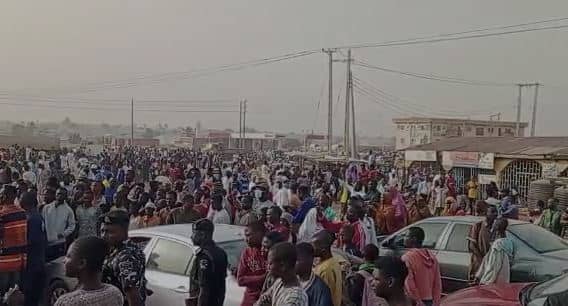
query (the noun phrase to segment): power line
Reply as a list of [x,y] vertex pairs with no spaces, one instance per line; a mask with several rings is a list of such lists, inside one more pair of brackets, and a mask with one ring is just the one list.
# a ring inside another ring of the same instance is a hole
[[[481,34],[451,37],[442,37],[445,36],[457,35],[452,33],[433,36],[441,38],[420,38],[386,42],[368,43],[338,46],[337,49],[345,49],[352,48],[350,49],[371,48],[414,45],[434,43],[457,40],[463,40],[479,38],[507,35],[529,32],[539,31],[568,28],[568,25],[561,25],[557,26],[553,26],[534,28],[523,29]],[[473,33],[479,30],[474,30]]]
[[[118,89],[134,87],[143,84],[155,84],[170,81],[195,78],[207,76],[222,72],[231,71],[236,71],[248,68],[261,66],[310,55],[321,52],[318,50],[306,50],[273,57],[264,58],[235,64],[222,65],[215,67],[203,69],[190,70],[182,72],[175,72],[160,74],[156,74],[115,81],[109,81],[82,86],[75,91],[71,90],[72,93],[77,93],[92,92],[103,89]],[[42,90],[55,90],[52,88],[48,88],[46,89],[39,89]]]
[[[100,107],[78,106],[56,104],[52,105],[48,105],[44,103],[36,104],[30,103],[26,103],[0,102],[0,105],[16,106],[20,107],[45,108],[58,110],[59,109],[68,109],[85,110],[108,111],[123,111],[130,110],[130,108],[118,107]],[[233,108],[235,107],[230,108],[220,109],[192,109],[193,106],[187,106],[180,108],[166,109],[164,108],[158,109],[138,108],[134,110],[144,112],[179,112],[183,113],[188,112],[188,113],[199,112],[239,112]],[[47,103],[53,103],[52,101]]]
[[495,82],[474,80],[451,77],[420,73],[403,71],[393,69],[369,64],[368,62],[360,60],[355,60],[354,64],[358,66],[381,71],[407,76],[424,79],[443,82],[466,85],[481,86],[506,87],[511,87],[516,85],[513,83],[501,83]]
[[495,107],[488,111],[474,111],[460,112],[450,111],[446,112],[442,111],[432,111],[424,110],[424,105],[417,104],[403,99],[378,88],[369,83],[364,81],[357,77],[353,77],[355,84],[361,89],[367,90],[368,94],[373,94],[376,98],[381,100],[386,103],[390,103],[393,107],[397,107],[399,109],[416,115],[423,116],[465,117],[480,115],[495,111]]

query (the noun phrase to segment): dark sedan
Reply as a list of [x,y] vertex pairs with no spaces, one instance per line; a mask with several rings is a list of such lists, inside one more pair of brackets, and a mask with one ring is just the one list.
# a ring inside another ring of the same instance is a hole
[[[481,217],[466,216],[462,217],[434,217],[423,220],[404,228],[396,233],[383,239],[380,244],[380,255],[402,255],[406,251],[403,244],[404,239],[409,227],[414,226],[422,228],[426,234],[424,245],[435,253],[440,265],[444,292],[451,292],[468,287],[467,275],[471,256],[468,249],[467,235],[474,224],[483,220]],[[508,236],[513,239],[516,249],[515,257],[512,264],[511,281],[524,283],[544,281],[560,275],[568,270],[568,242],[540,227],[524,221],[509,220]]]

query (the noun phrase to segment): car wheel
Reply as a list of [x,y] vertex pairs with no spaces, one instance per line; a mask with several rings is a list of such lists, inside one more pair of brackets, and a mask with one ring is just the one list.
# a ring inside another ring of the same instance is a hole
[[63,295],[69,292],[71,292],[70,291],[66,284],[61,280],[55,280],[50,284],[48,289],[47,296],[48,305],[51,306],[55,305],[55,302]]

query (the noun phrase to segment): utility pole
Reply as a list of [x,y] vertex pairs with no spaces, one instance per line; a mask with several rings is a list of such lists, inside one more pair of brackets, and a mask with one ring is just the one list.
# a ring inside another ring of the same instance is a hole
[[241,149],[242,129],[242,122],[243,116],[242,118],[243,110],[243,100],[239,101],[239,137],[237,145],[237,148]]
[[350,101],[351,97],[350,92],[350,83],[351,79],[350,64],[350,54],[351,50],[349,50],[348,53],[347,65],[346,74],[346,87],[345,94],[346,92],[345,103],[345,115],[344,138],[344,151],[346,156],[351,156],[350,149],[351,151],[350,132],[350,116],[351,118]]
[[538,83],[534,83],[536,84],[531,84],[535,86],[534,93],[534,97],[532,113],[531,132],[530,134],[532,138],[533,137],[535,136],[536,121],[537,113],[537,109],[538,93],[540,84]]
[[337,52],[337,49],[322,49],[323,52],[328,54],[329,58],[329,83],[328,87],[329,91],[328,112],[328,124],[327,122],[328,131],[327,136],[328,140],[327,145],[328,149],[328,153],[332,153],[331,152],[333,133],[332,125],[333,107],[333,53]]
[[130,137],[131,141],[130,145],[133,146],[134,146],[134,101],[132,96],[131,101],[131,133]]
[[522,95],[522,87],[526,85],[523,84],[517,84],[518,88],[518,96],[517,105],[516,124],[516,130],[515,135],[516,137],[520,137],[520,127],[521,115]]
[[[352,73],[350,69],[350,79],[351,109],[352,116],[351,121],[352,127],[351,131],[352,135],[351,137],[352,147],[351,152],[352,158],[357,159],[358,155],[357,149],[356,128],[355,114],[354,99],[354,93],[352,83],[353,85],[352,78]],[[351,59],[351,50],[349,50],[349,62]]]
[[243,134],[241,139],[243,144],[242,146],[243,150],[245,146],[246,130],[246,118],[247,106],[247,102],[246,98],[243,102]]

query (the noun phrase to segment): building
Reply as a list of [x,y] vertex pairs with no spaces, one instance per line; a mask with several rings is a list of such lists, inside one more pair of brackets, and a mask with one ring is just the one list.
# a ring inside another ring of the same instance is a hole
[[12,146],[29,147],[34,149],[43,150],[56,150],[60,148],[60,139],[56,137],[40,136],[30,136],[32,135],[22,136],[0,135],[0,148],[7,148]]
[[[232,133],[230,139],[229,148],[238,148],[240,147],[245,150],[253,150],[257,151],[268,150],[278,150],[282,148],[281,143],[285,139],[285,135],[274,133],[253,133],[247,132],[242,139],[238,133]],[[242,146],[239,144],[242,143]]]
[[[147,138],[134,138],[133,141],[135,146],[152,147],[156,147],[160,145],[160,143],[159,139]],[[113,138],[110,145],[119,147],[132,145],[131,144],[131,139],[129,138]]]
[[477,176],[482,187],[482,192],[490,181],[495,181],[500,188],[515,188],[523,201],[527,201],[530,183],[536,180],[568,176],[568,137],[456,137],[444,139],[430,144],[413,146],[404,150],[404,164],[407,171],[412,172],[412,168],[431,169],[435,172],[440,171],[451,172],[455,178],[457,187],[463,187],[470,177]]
[[414,145],[427,144],[451,137],[505,137],[524,136],[525,128],[529,125],[526,123],[520,123],[520,130],[519,135],[516,135],[516,122],[500,121],[472,120],[460,119],[410,117],[406,118],[393,119],[393,122],[396,126],[396,142],[395,146],[396,150],[401,150]]

